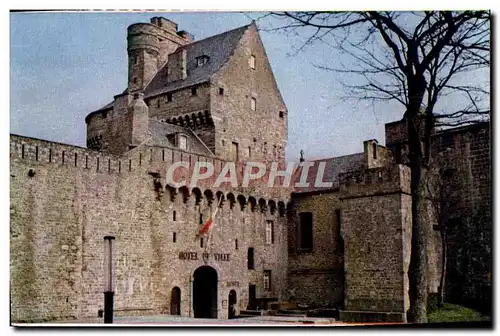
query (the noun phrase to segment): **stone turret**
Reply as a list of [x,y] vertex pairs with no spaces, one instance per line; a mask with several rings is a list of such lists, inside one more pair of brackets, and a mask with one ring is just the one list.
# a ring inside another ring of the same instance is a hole
[[153,17],[150,23],[140,23],[134,24],[128,27],[128,48],[127,46],[129,60],[128,83],[128,90],[130,93],[144,90],[151,80],[162,66],[168,59],[168,55],[174,52],[178,47],[192,42],[192,36],[188,33],[184,31],[177,31],[177,24],[163,17]]

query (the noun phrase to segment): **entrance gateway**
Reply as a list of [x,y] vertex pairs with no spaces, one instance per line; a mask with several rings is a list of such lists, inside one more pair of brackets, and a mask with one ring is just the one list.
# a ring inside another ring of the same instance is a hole
[[217,288],[218,278],[216,270],[209,266],[201,266],[195,270],[194,274],[193,289],[193,302],[194,318],[217,318]]

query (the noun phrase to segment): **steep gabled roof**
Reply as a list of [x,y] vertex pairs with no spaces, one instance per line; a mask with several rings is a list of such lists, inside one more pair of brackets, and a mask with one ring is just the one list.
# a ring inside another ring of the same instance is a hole
[[[167,64],[166,62],[153,78],[144,91],[145,98],[208,81],[212,75],[216,73],[230,58],[243,34],[251,24],[250,24],[216,35],[179,47],[176,51],[177,52],[184,48],[187,52],[187,78],[168,83],[167,72]],[[197,62],[196,58],[205,55],[209,57],[208,62],[201,67],[197,67]],[[113,102],[111,102],[95,111],[102,111],[113,107]],[[123,93],[127,92],[126,88]]]
[[[166,92],[175,90],[208,81],[212,75],[216,73],[229,59],[233,53],[245,31],[248,29],[249,25],[245,26],[222,33],[178,48],[176,53],[183,49],[187,51],[187,78],[168,83],[167,72],[167,65],[165,64],[155,76],[145,90],[145,98]],[[204,55],[209,57],[208,62],[197,68],[197,58]]]
[[[360,168],[364,162],[364,153],[353,154],[344,156],[321,159],[312,161],[315,165],[309,168],[307,182],[309,183],[309,187],[296,187],[293,193],[301,193],[332,189],[339,187],[339,175],[340,173],[352,171]],[[320,162],[326,162],[323,178],[323,182],[333,182],[332,188],[318,188],[314,186]],[[301,174],[301,167],[296,172],[292,179],[294,185],[299,182]]]

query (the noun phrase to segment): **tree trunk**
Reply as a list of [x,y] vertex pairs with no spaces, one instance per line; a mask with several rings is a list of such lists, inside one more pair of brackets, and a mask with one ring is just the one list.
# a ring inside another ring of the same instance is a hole
[[441,237],[442,251],[442,260],[441,271],[440,284],[438,290],[438,301],[437,303],[438,307],[443,307],[445,289],[444,291],[446,275],[447,253],[447,239],[446,235],[445,228],[442,228],[440,233]]
[[428,290],[427,281],[426,236],[425,224],[422,220],[421,211],[423,196],[423,188],[421,158],[413,158],[411,163],[412,224],[411,256],[408,274],[409,280],[409,286],[410,308],[408,314],[408,322],[419,323],[427,323],[427,298]]
[[408,274],[409,282],[409,288],[410,308],[408,312],[408,322],[417,323],[427,323],[427,298],[428,294],[427,275],[427,256],[426,252],[427,242],[427,232],[425,223],[422,220],[422,209],[424,197],[425,175],[423,151],[421,139],[420,114],[420,110],[426,85],[425,78],[421,75],[409,76],[408,85],[408,89],[409,103],[407,111],[407,121],[408,139],[410,154],[411,184],[412,212],[412,222],[411,255]]

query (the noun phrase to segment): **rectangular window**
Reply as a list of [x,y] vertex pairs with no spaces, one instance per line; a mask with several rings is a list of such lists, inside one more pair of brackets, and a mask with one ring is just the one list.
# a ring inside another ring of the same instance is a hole
[[172,93],[167,93],[167,102],[172,102]]
[[202,238],[200,238],[200,247],[203,248],[204,246],[204,239]]
[[269,291],[271,290],[271,271],[269,270],[264,270],[264,279],[263,277],[264,290]]
[[176,243],[176,232],[173,232],[173,242]]
[[250,145],[248,148],[248,157],[251,158],[252,154]]
[[274,234],[273,221],[269,220],[267,220],[266,223],[266,244],[273,244],[274,242]]
[[220,96],[224,95],[224,88],[220,87],[219,90],[219,95],[222,95]]
[[249,60],[249,64],[250,68],[255,69],[255,56],[253,55],[251,55]]
[[173,211],[173,221],[176,221],[176,211]]
[[203,221],[203,215],[204,214],[200,213],[199,218],[199,223],[200,225],[204,224]]
[[178,137],[179,145],[178,147],[183,150],[187,150],[187,137],[183,135],[179,135]]
[[235,249],[238,250],[238,239],[235,239]]
[[255,98],[251,98],[251,110],[254,111],[256,110],[256,100]]
[[198,88],[195,87],[191,88],[191,92],[192,96],[196,96],[197,94],[197,89]]
[[253,270],[255,265],[254,264],[254,249],[255,248],[252,247],[248,248],[247,257],[247,267],[249,270]]
[[341,211],[340,209],[336,209],[335,212],[337,219],[337,245],[340,252],[341,250],[342,254],[344,250],[344,243],[341,232],[341,224],[342,226],[341,217]]
[[230,156],[231,161],[237,162],[238,160],[238,143],[234,142],[232,142]]
[[304,212],[299,214],[300,221],[299,226],[299,248],[303,251],[311,251],[313,248],[313,230],[312,213],[308,212]]

